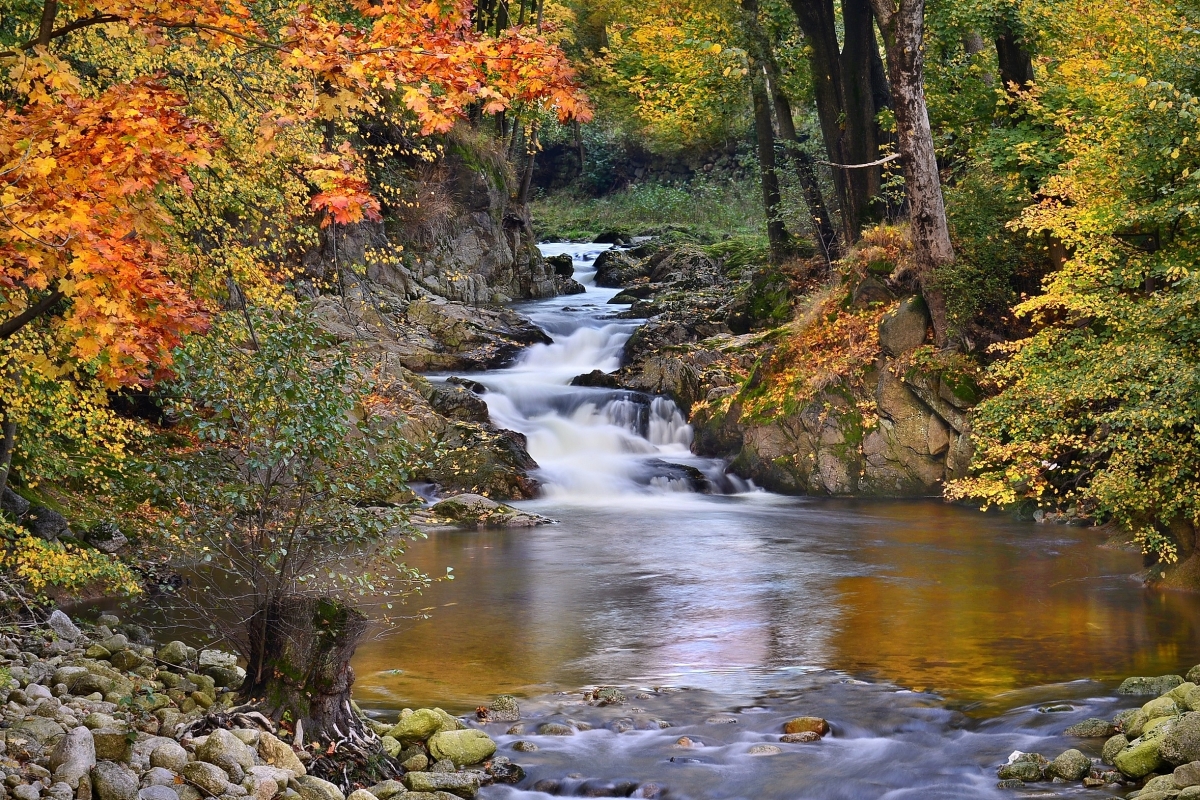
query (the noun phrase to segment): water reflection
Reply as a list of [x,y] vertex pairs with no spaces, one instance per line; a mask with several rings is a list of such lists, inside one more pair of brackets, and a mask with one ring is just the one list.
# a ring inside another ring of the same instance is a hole
[[413,550],[413,561],[432,572],[454,565],[458,580],[436,587],[420,604],[432,606],[432,616],[361,648],[356,663],[360,701],[386,707],[435,702],[462,712],[503,691],[531,695],[593,683],[682,684],[732,692],[774,670],[803,667],[832,668],[971,701],[1036,684],[1173,671],[1200,660],[1200,604],[1193,596],[1146,591],[1129,575],[1139,567],[1137,555],[1100,548],[1096,532],[1031,525],[938,503],[853,503],[750,496],[718,498],[684,495],[641,498],[614,508],[540,501],[528,505],[565,521],[557,526],[522,531],[437,533]]

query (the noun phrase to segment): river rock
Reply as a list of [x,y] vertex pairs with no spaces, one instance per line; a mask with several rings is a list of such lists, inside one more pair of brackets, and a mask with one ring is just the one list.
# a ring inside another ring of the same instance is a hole
[[404,743],[426,740],[435,733],[456,730],[458,726],[458,721],[440,708],[419,709],[407,715],[402,716],[395,726],[387,734]]
[[1106,738],[1112,736],[1116,731],[1116,727],[1104,719],[1090,718],[1084,720],[1069,727],[1064,731],[1064,735],[1085,738]]
[[572,277],[574,273],[574,268],[572,256],[566,253],[544,257],[547,264],[552,267],[556,276],[565,277]]
[[1127,695],[1160,696],[1185,682],[1180,675],[1165,675],[1154,677],[1130,677],[1125,679],[1117,689],[1117,694]]
[[138,800],[139,784],[137,775],[129,769],[121,765],[108,761],[100,761],[90,770],[91,785],[100,800]]
[[470,523],[482,528],[489,527],[531,527],[544,524],[549,524],[554,521],[539,515],[521,511],[513,507],[492,500],[477,494],[465,493],[448,498],[432,506],[431,511],[436,517],[461,523]]
[[807,732],[815,733],[819,736],[825,736],[829,731],[829,726],[827,721],[823,718],[811,716],[803,716],[792,719],[784,724],[783,729],[785,734],[797,734]]
[[50,616],[47,623],[58,637],[69,642],[75,642],[82,633],[80,630],[64,612],[56,609]]
[[154,784],[140,789],[138,796],[139,800],[179,800],[179,795],[173,786]]
[[594,281],[596,286],[604,288],[620,288],[640,278],[649,276],[650,268],[647,263],[631,257],[627,252],[619,250],[608,250],[601,253],[597,258],[594,264],[596,270]]
[[486,709],[486,719],[490,722],[517,722],[520,718],[520,710],[519,705],[515,697],[511,695],[498,695]]
[[92,732],[97,759],[118,762],[126,762],[130,760],[132,753],[132,744],[130,740],[130,732],[119,727],[106,727],[93,730]]
[[405,788],[402,783],[396,780],[386,780],[372,786],[367,790],[379,800],[389,800],[396,795],[405,792]]
[[428,768],[430,762],[428,756],[424,753],[417,753],[406,758],[401,762],[401,766],[405,769],[413,772],[422,771]]
[[458,766],[477,764],[485,760],[496,752],[496,744],[485,732],[474,729],[439,732],[428,739],[428,745],[431,756],[437,759],[448,759]]
[[602,706],[611,705],[619,705],[626,702],[626,697],[620,690],[614,687],[604,687],[595,691],[593,694],[594,699],[597,704]]
[[784,743],[810,743],[820,741],[821,735],[813,731],[805,731],[800,733],[786,734],[780,737],[780,741]]
[[1042,767],[1035,761],[1016,761],[1009,764],[1002,765],[997,772],[997,776],[1001,781],[1010,780],[1016,780],[1024,782],[1034,782],[1042,779]]
[[14,724],[10,730],[27,735],[36,741],[44,747],[51,747],[57,744],[58,740],[64,733],[63,727],[52,719],[35,716]]
[[296,790],[304,800],[346,800],[344,795],[337,786],[329,782],[311,775],[305,775],[296,777],[294,782]]
[[1125,775],[1132,778],[1141,778],[1157,770],[1166,764],[1160,752],[1160,746],[1162,742],[1162,732],[1157,730],[1145,734],[1132,741],[1113,758],[1113,764]]
[[53,772],[54,780],[64,782],[73,790],[78,788],[80,780],[88,775],[97,762],[96,753],[92,733],[87,727],[79,726],[71,730],[64,736],[50,756],[49,767]]
[[292,747],[275,736],[267,732],[263,732],[260,736],[258,747],[258,752],[261,759],[268,765],[291,771],[297,775],[306,775],[306,767],[301,761]]
[[188,763],[188,752],[175,741],[165,741],[158,745],[150,754],[149,763],[154,767],[159,767],[176,772],[180,772],[185,764]]
[[765,756],[776,755],[782,753],[782,749],[775,745],[765,744],[758,744],[750,747],[747,753],[752,756]]
[[217,796],[226,792],[230,784],[228,774],[218,766],[204,761],[194,761],[185,765],[181,771],[182,777],[207,796]]
[[900,356],[918,347],[925,342],[930,321],[929,312],[922,297],[914,296],[903,299],[897,308],[885,315],[879,325],[879,340],[883,351],[889,355]]
[[419,792],[431,792],[445,791],[466,798],[473,797],[478,791],[480,787],[480,779],[478,775],[469,773],[459,773],[443,774],[424,772],[410,772],[404,776],[403,783],[410,791]]
[[570,736],[575,734],[574,729],[568,725],[560,723],[550,722],[540,724],[537,728],[537,733],[541,735],[560,736]]
[[1059,777],[1069,781],[1079,781],[1090,772],[1092,764],[1091,760],[1077,749],[1069,749],[1058,756],[1052,761],[1047,769],[1049,775]]
[[1106,764],[1112,765],[1114,757],[1128,745],[1129,740],[1124,734],[1118,733],[1106,740],[1102,748],[1102,761]]
[[1114,718],[1113,722],[1115,727],[1129,738],[1136,738],[1141,735],[1142,731],[1149,719],[1145,711],[1140,708],[1120,712]]
[[1200,713],[1190,712],[1183,715],[1173,727],[1163,735],[1159,753],[1165,761],[1175,765],[1180,765],[1194,761],[1200,760]]

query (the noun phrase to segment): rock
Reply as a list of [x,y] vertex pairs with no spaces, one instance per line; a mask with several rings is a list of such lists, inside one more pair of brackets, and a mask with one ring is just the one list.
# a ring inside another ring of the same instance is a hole
[[1178,796],[1178,800],[1200,800],[1200,786],[1191,786],[1183,789]]
[[570,385],[574,386],[583,387],[614,389],[620,388],[620,384],[615,376],[598,369],[588,373],[576,376],[571,380]]
[[198,662],[199,666],[202,670],[209,667],[232,667],[237,665],[237,655],[214,649],[207,649],[200,652],[198,658]]
[[1129,741],[1127,737],[1123,734],[1118,733],[1106,740],[1102,749],[1102,761],[1106,764],[1111,765],[1116,755],[1128,745]]
[[818,741],[823,737],[814,731],[805,731],[800,733],[786,734],[780,737],[780,741],[784,743],[809,743]]
[[0,497],[0,509],[11,514],[15,517],[19,519],[25,516],[30,509],[31,505],[28,500],[12,491],[11,488],[6,487]]
[[112,629],[119,625],[121,621],[116,615],[109,613],[104,613],[99,616],[96,625]]
[[609,705],[619,705],[626,702],[626,697],[620,690],[614,687],[604,687],[595,691],[593,696],[598,705],[604,706]]
[[1183,677],[1176,675],[1166,675],[1154,677],[1130,677],[1125,679],[1117,689],[1117,694],[1125,695],[1160,696],[1184,683]]
[[485,732],[473,729],[439,732],[428,739],[428,745],[431,756],[437,759],[450,759],[457,767],[480,763],[496,752],[496,744]]
[[1175,787],[1181,789],[1190,786],[1200,785],[1200,761],[1194,761],[1189,763],[1178,766],[1173,772],[1173,779]]
[[160,648],[156,655],[159,660],[165,663],[176,666],[184,664],[189,659],[189,649],[187,645],[181,641],[175,640],[167,644]]
[[339,788],[329,782],[311,775],[302,775],[295,779],[296,789],[304,800],[347,800]]
[[[629,244],[632,240],[628,234],[619,231],[611,230],[598,233],[593,240],[593,243],[614,244]],[[615,251],[605,251],[609,253]]]
[[879,338],[881,347],[885,353],[894,356],[902,355],[920,346],[925,342],[930,321],[929,313],[923,299],[918,296],[903,299],[897,308],[884,316],[879,325]]
[[306,767],[300,760],[293,748],[272,734],[264,732],[260,736],[258,747],[259,756],[266,764],[291,771],[298,775],[306,775]]
[[176,774],[174,771],[161,767],[152,767],[142,775],[141,782],[142,786],[153,785],[164,785],[171,786],[175,785]]
[[58,738],[64,734],[64,730],[62,726],[50,719],[36,716],[17,723],[12,726],[10,730],[27,735],[45,747],[57,744]]
[[516,698],[511,695],[498,695],[486,709],[486,720],[492,722],[517,722],[520,718],[520,709]]
[[1200,665],[1196,665],[1189,669],[1186,675],[1186,681],[1200,685]]
[[522,752],[535,752],[539,750],[538,746],[533,742],[525,740],[519,740],[513,743],[512,747],[515,751]]
[[111,661],[114,668],[123,672],[130,672],[135,670],[147,663],[143,657],[131,650],[123,650],[113,654]]
[[379,800],[389,800],[396,795],[405,792],[405,788],[401,782],[394,780],[387,780],[369,787],[367,790]]
[[[458,726],[458,721],[440,708],[432,709],[419,709],[406,716],[402,716],[395,726],[387,734],[404,743],[426,740],[436,733],[456,730]],[[443,501],[434,507],[435,511],[448,501]],[[488,500],[476,495],[468,495],[467,497],[477,497],[481,500]]]
[[99,761],[92,769],[90,773],[92,789],[100,800],[137,800],[139,791],[139,783],[137,775],[124,766],[108,761]]
[[1184,696],[1182,700],[1182,704],[1187,710],[1194,711],[1200,711],[1200,686],[1189,690]]
[[154,784],[141,789],[138,794],[139,800],[179,800],[179,796],[175,789],[171,786]]
[[537,728],[537,733],[541,735],[558,736],[570,736],[575,734],[574,729],[568,725],[560,723],[549,722],[540,724]]
[[26,784],[22,784],[15,786],[12,790],[12,794],[15,800],[41,800],[41,793],[37,786]]
[[1049,775],[1056,776],[1068,781],[1079,781],[1090,772],[1092,765],[1091,760],[1077,749],[1069,749],[1058,756],[1051,762],[1047,770]]
[[71,642],[76,641],[82,633],[80,630],[64,612],[56,609],[49,617],[47,624],[59,638]]
[[1123,711],[1117,714],[1113,720],[1115,727],[1129,738],[1136,738],[1141,735],[1142,730],[1149,719],[1145,711],[1140,708]]
[[649,265],[632,257],[624,251],[616,250],[606,250],[597,257],[594,265],[596,270],[594,281],[596,286],[604,288],[620,288],[638,279],[647,277],[651,271]]
[[422,771],[428,768],[429,764],[429,759],[427,755],[423,753],[417,753],[402,761],[401,764],[407,771]]
[[376,796],[369,791],[364,789],[356,789],[347,796],[347,800],[380,800]]
[[229,786],[229,775],[217,765],[202,761],[195,761],[187,763],[180,772],[181,776],[207,796],[218,796],[226,792]]
[[98,762],[92,733],[87,727],[79,726],[68,732],[57,745],[50,757],[49,766],[53,773],[55,781],[65,782],[73,791],[78,788],[80,780],[89,774],[91,770]]
[[53,542],[57,540],[60,535],[69,535],[70,531],[68,522],[61,514],[47,507],[34,505],[30,507],[23,521],[26,528],[34,535],[47,541]]
[[1116,727],[1104,719],[1090,718],[1084,720],[1069,727],[1064,731],[1064,735],[1085,738],[1106,738],[1112,736],[1116,731]]
[[447,418],[470,422],[487,423],[490,418],[486,402],[470,389],[459,384],[438,384],[431,384],[430,404],[435,411]]
[[393,737],[385,734],[381,738],[381,745],[384,750],[390,757],[394,758],[398,757],[403,749],[402,743]]
[[473,797],[478,791],[480,787],[480,780],[477,774],[465,773],[442,774],[422,772],[412,772],[406,774],[403,779],[403,783],[410,791],[419,792],[432,792],[445,791],[464,798]]
[[461,523],[470,523],[480,528],[491,527],[531,527],[543,524],[549,524],[554,521],[538,515],[525,512],[476,494],[467,493],[454,496],[441,501],[432,506],[431,511],[436,517]]
[[1141,778],[1159,769],[1166,764],[1159,751],[1162,737],[1161,732],[1153,731],[1134,740],[1113,757],[1113,764],[1125,775],[1132,778]]
[[111,656],[111,652],[101,645],[99,644],[92,644],[85,650],[85,656],[90,659],[103,660],[108,660]]
[[1038,781],[1042,779],[1042,768],[1038,763],[1030,761],[1017,761],[1010,764],[1005,764],[998,769],[997,775],[1002,781],[1009,780],[1016,780],[1026,782]]
[[545,257],[546,263],[552,267],[556,276],[569,278],[573,276],[574,272],[573,260],[570,254],[564,253]]
[[1173,775],[1162,775],[1151,778],[1142,786],[1141,794],[1146,794],[1156,792],[1175,792],[1179,789],[1175,785]]
[[880,278],[873,276],[866,276],[858,285],[853,292],[851,302],[856,308],[865,308],[883,302],[889,302],[894,299],[894,295],[884,282]]
[[767,744],[757,744],[749,748],[748,754],[752,756],[766,756],[779,754],[783,752],[778,746]]
[[1177,716],[1182,710],[1173,698],[1169,696],[1163,696],[1154,699],[1143,705],[1142,709],[1146,714],[1148,721],[1161,717]]
[[1171,729],[1163,735],[1159,752],[1164,760],[1174,765],[1179,765],[1200,760],[1200,713],[1190,712],[1183,715]]
[[829,731],[829,726],[826,720],[820,717],[806,716],[802,716],[793,719],[784,724],[783,730],[785,734],[795,734],[807,732],[812,732],[822,736],[826,735]]
[[246,677],[245,671],[242,667],[236,665],[232,666],[214,666],[205,668],[203,674],[213,679],[216,688],[235,690],[241,687]]
[[132,748],[129,731],[114,727],[99,728],[92,731],[97,759],[118,762],[125,762],[130,760],[132,753]]
[[149,762],[152,767],[158,767],[176,772],[180,772],[185,764],[188,763],[188,752],[175,741],[167,741],[160,744],[151,752]]

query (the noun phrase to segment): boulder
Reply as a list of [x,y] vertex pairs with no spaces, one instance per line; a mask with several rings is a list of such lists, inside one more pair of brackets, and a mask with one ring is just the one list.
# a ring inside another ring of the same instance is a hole
[[137,775],[131,770],[122,765],[107,761],[100,761],[90,770],[91,787],[100,800],[138,800],[139,784]]
[[570,736],[575,734],[575,730],[570,726],[565,724],[552,722],[541,723],[537,728],[537,733],[541,735],[560,736]]
[[226,772],[216,765],[201,761],[194,761],[185,765],[181,772],[183,778],[198,789],[205,795],[214,797],[224,794],[230,786],[229,777]]
[[11,488],[6,487],[0,497],[0,509],[11,514],[15,517],[19,519],[29,512],[31,505],[28,500],[12,491]]
[[1146,713],[1147,721],[1162,717],[1175,716],[1183,712],[1182,710],[1173,698],[1168,695],[1153,699],[1142,706],[1142,710]]
[[[404,743],[425,740],[437,732],[457,730],[459,721],[440,708],[419,709],[407,715],[402,715],[398,722],[387,734]],[[477,496],[481,500],[488,500],[475,495],[465,495],[469,499],[463,502],[462,508],[474,507],[473,500]],[[443,501],[435,506],[435,510],[448,501]]]
[[1115,726],[1106,720],[1095,718],[1088,718],[1069,727],[1064,731],[1064,735],[1085,738],[1108,738],[1116,732]]
[[1138,708],[1124,711],[1117,714],[1113,720],[1115,727],[1129,738],[1136,738],[1141,735],[1143,729],[1149,718],[1144,710]]
[[427,755],[423,753],[417,753],[404,759],[401,764],[406,770],[416,772],[423,771],[429,767],[429,759]]
[[190,648],[183,642],[176,640],[165,645],[159,649],[156,656],[160,661],[174,666],[178,666],[184,664],[188,660]]
[[366,789],[356,789],[347,796],[347,800],[380,800],[376,796]]
[[80,780],[88,775],[97,762],[96,752],[91,731],[87,727],[79,726],[71,730],[63,737],[50,756],[49,767],[53,773],[54,780],[64,782],[73,790],[78,789]]
[[1200,665],[1196,665],[1189,669],[1186,675],[1186,680],[1200,685]]
[[405,791],[403,784],[395,780],[387,780],[372,786],[367,789],[372,795],[380,800],[387,800]]
[[574,272],[573,260],[570,254],[564,253],[545,257],[546,264],[553,268],[554,274],[559,277],[569,278],[573,276]]
[[603,370],[596,369],[589,373],[579,375],[571,379],[570,385],[574,386],[583,387],[611,389],[616,389],[620,388],[619,380],[612,374],[601,371]]
[[879,338],[881,347],[886,354],[894,356],[902,355],[920,346],[925,342],[930,321],[929,313],[923,299],[917,295],[903,299],[897,308],[885,315],[879,325]]
[[53,632],[61,639],[71,642],[76,641],[81,634],[80,630],[64,612],[56,609],[50,616],[47,623]]
[[410,772],[404,776],[403,783],[412,792],[432,792],[445,791],[464,798],[473,797],[478,791],[480,787],[480,780],[478,775],[470,773],[457,773],[443,774],[424,772]]
[[1130,677],[1125,679],[1117,689],[1117,694],[1127,695],[1158,696],[1168,692],[1184,683],[1183,677],[1176,675],[1165,675],[1154,677]]
[[884,282],[880,278],[873,276],[867,276],[854,288],[851,301],[854,306],[860,308],[865,308],[880,302],[889,302],[894,299],[894,295]]
[[104,727],[92,731],[97,759],[118,762],[128,762],[132,755],[132,745],[130,739],[130,732],[124,729],[115,727]]
[[325,780],[309,775],[303,775],[296,778],[294,782],[296,790],[304,800],[346,800],[345,796],[337,786]]
[[1069,749],[1058,756],[1052,761],[1047,769],[1049,775],[1056,776],[1068,781],[1078,781],[1088,775],[1091,769],[1092,763],[1090,759],[1077,749]]
[[650,271],[649,265],[632,257],[624,251],[618,250],[607,250],[600,254],[595,261],[595,267],[596,271],[594,281],[596,286],[606,288],[621,288],[635,280],[647,277]]
[[785,734],[779,738],[782,743],[808,743],[820,741],[821,735],[813,731],[806,731],[799,733]]
[[827,721],[823,718],[811,716],[802,716],[793,719],[785,723],[783,729],[785,734],[797,734],[807,732],[812,732],[822,736],[826,735],[829,731],[829,726]]
[[520,718],[520,709],[516,698],[511,695],[498,695],[486,709],[486,719],[490,722],[517,722]]
[[157,785],[174,786],[176,782],[176,772],[162,767],[152,767],[143,774],[141,782],[144,787],[150,785]]
[[1025,782],[1034,782],[1042,779],[1042,768],[1038,763],[1031,761],[1017,761],[1001,766],[997,772],[997,777],[1001,780],[1019,780]]
[[292,747],[272,734],[264,732],[260,736],[258,747],[258,752],[261,759],[268,765],[291,771],[297,775],[306,775],[306,768]]
[[57,540],[60,535],[70,535],[69,524],[63,515],[45,506],[31,506],[24,518],[24,525],[32,534],[47,541],[53,542]]
[[44,747],[56,746],[59,738],[64,734],[64,728],[53,720],[43,717],[34,716],[14,724],[9,730],[30,737]]
[[1112,765],[1114,757],[1125,748],[1129,744],[1129,739],[1123,734],[1117,733],[1106,740],[1102,748],[1102,761],[1106,764]]
[[179,795],[173,786],[153,784],[140,790],[138,794],[139,800],[179,800]]
[[1141,778],[1159,769],[1166,764],[1160,753],[1160,748],[1162,737],[1161,731],[1152,731],[1132,741],[1113,757],[1113,764],[1125,775],[1132,778]]
[[179,773],[188,762],[188,752],[175,741],[165,741],[157,746],[150,754],[149,761],[152,767],[158,767]]
[[448,759],[458,767],[480,763],[495,753],[497,748],[495,743],[484,731],[473,729],[439,732],[428,739],[428,745],[431,756],[439,760]]
[[1181,717],[1175,725],[1163,735],[1159,752],[1164,760],[1174,765],[1180,765],[1194,761],[1200,761],[1200,713],[1190,712]]
[[1173,780],[1175,787],[1181,789],[1190,786],[1200,785],[1200,761],[1196,761],[1178,766],[1173,772]]

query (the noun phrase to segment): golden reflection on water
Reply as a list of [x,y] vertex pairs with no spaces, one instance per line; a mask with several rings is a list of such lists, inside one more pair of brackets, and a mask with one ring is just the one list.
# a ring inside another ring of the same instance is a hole
[[358,700],[382,708],[435,703],[461,713],[503,691],[528,696],[605,681],[693,683],[700,674],[736,682],[738,672],[812,665],[944,694],[953,701],[970,703],[1024,687],[1088,678],[1114,680],[1129,675],[1177,672],[1200,660],[1200,603],[1193,595],[1145,591],[1131,575],[1141,566],[1138,555],[1098,547],[1103,538],[1094,531],[1015,523],[1004,517],[933,503],[826,503],[770,514],[698,509],[689,516],[635,521],[614,512],[538,530],[436,533],[414,547],[412,562],[436,575],[450,564],[459,578],[439,585],[412,607],[430,606],[431,619],[404,622],[393,635],[364,644],[355,660]]

